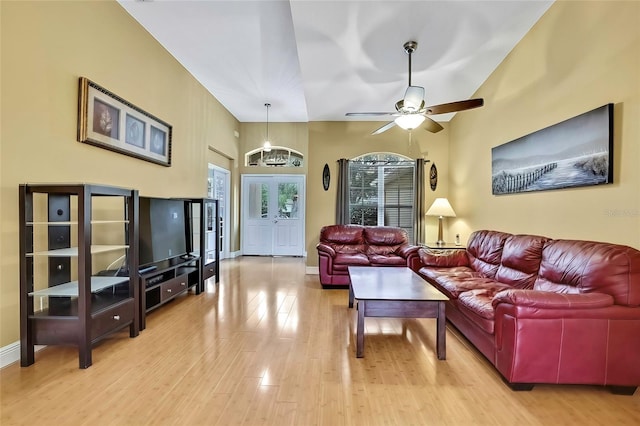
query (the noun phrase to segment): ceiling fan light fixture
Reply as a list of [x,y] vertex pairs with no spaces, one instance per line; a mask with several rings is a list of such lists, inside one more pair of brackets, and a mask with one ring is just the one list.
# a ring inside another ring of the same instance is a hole
[[420,126],[424,121],[425,117],[420,114],[407,114],[405,115],[400,115],[394,120],[396,124],[400,127],[405,130],[412,130]]

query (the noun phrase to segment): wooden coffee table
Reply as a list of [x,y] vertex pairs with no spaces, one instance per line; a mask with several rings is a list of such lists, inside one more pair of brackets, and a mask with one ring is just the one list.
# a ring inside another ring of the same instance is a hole
[[354,298],[358,300],[358,310],[356,348],[356,356],[361,359],[364,355],[364,317],[421,318],[437,318],[437,339],[436,346],[438,359],[442,360],[446,359],[445,302],[450,299],[410,269],[401,267],[348,267],[351,282],[349,288],[349,308],[353,307]]

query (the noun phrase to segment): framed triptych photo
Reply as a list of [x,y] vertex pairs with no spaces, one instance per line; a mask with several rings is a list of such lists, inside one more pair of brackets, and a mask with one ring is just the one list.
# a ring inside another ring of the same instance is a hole
[[171,166],[171,148],[172,126],[84,77],[79,79],[79,94],[78,141],[93,145],[165,166]]

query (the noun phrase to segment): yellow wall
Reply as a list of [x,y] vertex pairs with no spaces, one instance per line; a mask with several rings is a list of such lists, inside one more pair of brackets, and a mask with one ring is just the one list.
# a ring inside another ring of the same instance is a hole
[[[371,132],[383,124],[378,122],[310,122],[309,127],[309,164],[307,182],[307,203],[306,238],[307,266],[318,266],[317,252],[315,247],[319,239],[319,231],[322,226],[335,223],[336,186],[337,178],[337,160],[344,158],[350,159],[367,153],[380,152],[390,152],[403,155],[414,159],[422,157],[435,162],[440,171],[440,183],[435,192],[428,189],[426,196],[426,208],[430,205],[436,197],[447,196],[447,177],[446,173],[448,160],[448,124],[443,122],[444,130],[436,134],[432,134],[424,130],[413,131],[411,144],[407,133],[397,127],[378,135],[370,136]],[[329,165],[331,177],[329,191],[324,191],[322,184],[322,172],[325,164]],[[427,218],[427,237],[433,239],[437,236],[437,222],[432,218]],[[431,163],[427,163],[426,173]]]
[[[1,2],[0,6],[1,32],[1,82],[0,223],[2,228],[0,287],[0,348],[19,339],[18,220],[18,184],[28,182],[87,182],[137,188],[142,196],[206,196],[207,146],[211,145],[230,158],[238,158],[238,144],[233,134],[240,124],[115,1],[34,2]],[[168,168],[82,143],[76,142],[78,83],[79,76],[84,76],[172,125],[173,131],[172,167]]]
[[[473,112],[459,114],[451,121],[450,184],[451,200],[459,218],[451,222],[450,233],[460,233],[465,241],[471,231],[478,229],[496,229],[509,232],[538,234],[556,238],[571,238],[606,241],[640,247],[640,2],[556,2],[475,94],[485,99],[485,107]],[[608,103],[614,103],[614,183],[607,185],[497,196],[491,194],[491,148]]]

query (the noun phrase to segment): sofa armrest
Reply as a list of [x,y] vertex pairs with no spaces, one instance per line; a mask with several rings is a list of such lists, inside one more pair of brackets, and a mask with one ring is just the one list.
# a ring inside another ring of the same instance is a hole
[[469,266],[469,261],[467,255],[466,250],[447,250],[437,251],[421,248],[417,251],[421,261],[424,266],[439,267],[448,267]]
[[495,307],[501,303],[507,303],[518,306],[523,306],[544,309],[588,309],[605,308],[614,304],[614,300],[612,296],[607,294],[599,293],[566,294],[543,291],[520,289],[509,289],[498,292],[493,299],[491,304]]
[[396,253],[400,256],[406,259],[411,255],[413,254],[417,254],[417,253],[420,248],[419,246],[415,246],[407,244],[402,246],[401,246],[397,249]]
[[332,258],[335,257],[336,253],[334,249],[330,246],[324,243],[318,243],[316,246],[317,250],[319,254],[323,253],[327,255]]

